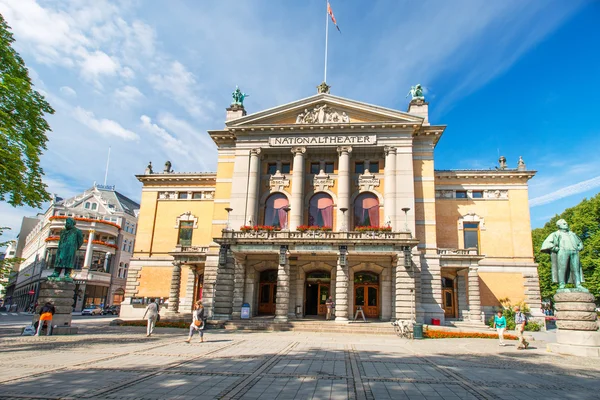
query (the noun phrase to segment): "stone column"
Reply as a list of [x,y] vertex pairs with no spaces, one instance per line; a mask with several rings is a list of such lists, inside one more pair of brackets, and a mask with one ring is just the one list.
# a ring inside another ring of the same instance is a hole
[[[103,266],[104,272],[107,272],[108,265],[108,261],[111,253],[107,252],[105,254],[105,258]],[[112,274],[112,271],[111,272]]]
[[412,142],[409,146],[397,147],[396,152],[396,186],[395,190],[396,226],[398,231],[405,231],[405,216],[401,209],[407,207],[411,209],[408,212],[408,227],[414,237],[415,233],[415,212],[414,173],[412,149]]
[[345,265],[340,264],[340,257],[338,256],[336,271],[335,294],[335,313],[336,317],[334,321],[343,323],[347,322],[349,317],[348,289],[349,283],[349,270],[347,264]]
[[289,299],[288,318],[296,319],[296,315],[295,311],[296,307],[297,290],[298,270],[297,261],[292,261],[294,262],[290,262],[290,266],[289,269],[290,273],[289,288]]
[[290,217],[289,230],[295,230],[297,226],[304,224],[303,223],[303,212],[304,206],[303,202],[304,194],[304,169],[305,165],[304,154],[306,151],[306,147],[293,147],[291,150],[294,155],[292,177],[292,195],[290,207]]
[[395,292],[395,319],[408,320],[415,318],[416,309],[414,272],[412,267],[407,268],[404,264],[404,257],[402,252],[397,258],[395,267],[396,271]]
[[186,283],[186,294],[184,304],[181,304],[179,308],[180,312],[191,313],[193,309],[193,305],[197,291],[196,281],[197,273],[197,266],[189,265],[188,273]]
[[468,309],[467,294],[466,281],[467,277],[465,271],[458,271],[456,276],[457,284],[457,306],[459,319],[468,319]]
[[246,268],[246,257],[243,255],[235,255],[234,278],[233,298],[232,307],[232,319],[241,319],[241,308],[244,301],[244,296]]
[[395,199],[396,195],[396,148],[387,146],[384,149],[385,155],[384,186],[384,221],[388,221],[388,217],[392,224],[392,229],[396,231],[400,230],[397,224],[396,215]]
[[258,204],[260,172],[260,159],[259,155],[261,150],[259,148],[250,150],[250,162],[248,180],[248,187],[247,218],[255,225],[259,224],[257,220],[257,204]]
[[478,266],[470,266],[468,272],[468,290],[469,312],[469,316],[471,321],[476,322],[482,322],[481,317],[481,305],[480,292],[478,270]]
[[[341,146],[337,148],[339,156],[338,167],[338,178],[337,221],[338,221],[336,229],[337,231],[341,231],[343,226],[345,226],[347,230],[350,230],[349,221],[349,216],[351,212],[350,207],[350,154],[352,151],[352,147],[348,146]],[[339,211],[343,208],[347,209],[346,214]],[[337,304],[336,306],[336,313],[337,311]]]
[[[95,231],[93,228],[89,230],[88,244],[87,242],[85,257],[84,258],[84,263],[83,268],[89,268],[91,265],[92,258],[93,252],[93,240],[95,240]],[[92,227],[95,227],[95,223],[94,226]]]
[[391,271],[391,267],[385,267],[381,275],[381,320],[386,321],[390,320],[392,317],[392,290]]
[[290,291],[289,285],[290,283],[290,272],[289,257],[286,256],[286,260],[284,264],[278,264],[277,284],[276,303],[275,322],[288,322],[289,297]]
[[170,291],[169,297],[168,312],[171,313],[179,313],[179,299],[180,289],[181,267],[182,263],[178,261],[174,261],[173,266]]

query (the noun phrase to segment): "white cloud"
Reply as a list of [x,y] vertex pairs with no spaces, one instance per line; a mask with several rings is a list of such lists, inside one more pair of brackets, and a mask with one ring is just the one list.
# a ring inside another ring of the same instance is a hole
[[75,119],[89,128],[105,136],[114,136],[126,140],[138,140],[139,136],[135,133],[122,127],[120,124],[115,121],[107,119],[97,119],[93,112],[84,109],[80,107],[76,107],[73,111],[73,116]]
[[599,176],[575,184],[564,187],[551,193],[534,198],[529,201],[530,207],[534,207],[554,202],[555,201],[567,197],[581,193],[600,187],[600,176]]
[[169,150],[169,153],[177,153],[177,154],[189,157],[190,155],[188,148],[183,142],[174,137],[165,130],[152,122],[151,118],[143,114],[140,119],[142,122],[141,126],[142,128],[158,137],[160,139],[159,143],[162,143]]
[[128,85],[121,88],[117,88],[114,92],[115,99],[121,106],[126,107],[136,104],[142,100],[144,96],[138,88],[133,86]]
[[116,74],[120,68],[119,62],[102,51],[97,50],[93,52],[82,51],[80,65],[82,76],[90,80],[96,80],[103,75],[112,76]]
[[178,61],[174,61],[167,67],[165,72],[149,75],[148,80],[155,90],[166,94],[187,111],[191,116],[203,118],[207,116],[214,108],[214,102],[202,99],[197,95],[198,87],[196,78],[183,64]]
[[68,86],[63,86],[58,90],[66,96],[72,98],[78,97],[77,96],[77,92],[72,88]]

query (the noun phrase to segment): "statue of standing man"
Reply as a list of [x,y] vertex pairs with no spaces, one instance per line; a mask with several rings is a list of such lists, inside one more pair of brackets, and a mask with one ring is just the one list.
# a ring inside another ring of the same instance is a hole
[[76,253],[84,242],[82,231],[75,227],[76,221],[72,218],[67,218],[64,229],[62,231],[61,229],[54,271],[47,279],[51,281],[60,281],[59,277],[62,269],[64,269],[64,274],[63,281],[68,282],[74,282],[70,276],[72,270],[75,266]]
[[[579,260],[579,253],[583,248],[583,244],[580,238],[576,234],[569,230],[568,224],[563,218],[556,222],[558,230],[550,234],[544,241],[541,248],[542,252],[550,253],[552,265],[552,276],[553,282],[559,283],[559,288],[556,292],[589,292],[586,288],[581,285],[584,280],[584,275]],[[565,288],[567,283],[571,283],[575,285],[576,289],[569,289]]]

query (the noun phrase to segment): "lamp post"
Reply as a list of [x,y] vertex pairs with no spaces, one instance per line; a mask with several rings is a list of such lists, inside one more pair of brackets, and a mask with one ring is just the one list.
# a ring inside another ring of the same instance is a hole
[[345,214],[347,210],[348,212],[348,208],[344,207],[343,207],[339,209],[341,211],[343,215],[342,218],[343,218],[342,221],[341,230],[342,232],[346,232],[347,230]]
[[410,231],[408,225],[408,221],[407,214],[410,209],[411,208],[406,207],[404,208],[402,208],[402,210],[405,214],[405,231]]
[[229,207],[225,208],[225,209],[227,212],[227,223],[226,230],[229,231],[231,230],[230,223],[230,213],[233,209]]
[[289,230],[289,213],[290,209],[289,205],[286,205],[283,209],[286,213],[285,227],[282,229],[286,230]]

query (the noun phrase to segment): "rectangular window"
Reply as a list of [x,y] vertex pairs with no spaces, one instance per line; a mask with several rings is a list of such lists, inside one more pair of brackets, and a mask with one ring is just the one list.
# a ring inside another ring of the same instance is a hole
[[203,197],[202,198],[203,193],[201,192],[194,192],[192,196],[192,199],[202,199]]
[[283,163],[281,167],[281,173],[284,174],[289,174],[291,172],[291,168],[290,163]]
[[135,224],[132,223],[131,228],[131,233],[134,234],[135,234]]
[[483,198],[483,191],[473,191],[472,194],[472,198],[476,199],[480,199]]
[[369,166],[369,172],[372,173],[378,173],[379,171],[379,163],[377,162],[373,163],[370,163]]
[[180,199],[188,199],[188,193],[186,192],[179,192],[178,197]]
[[277,166],[276,163],[269,163],[267,167],[267,173],[270,175],[275,175],[277,170]]
[[313,174],[319,174],[320,170],[320,163],[311,163],[310,166],[310,173]]
[[456,198],[459,199],[466,199],[467,197],[467,192],[465,191],[456,191]]
[[193,227],[194,221],[180,221],[179,233],[178,240],[178,244],[183,247],[187,247],[191,246],[192,238]]
[[355,165],[354,172],[359,174],[363,174],[364,172],[364,162],[360,161],[362,162],[355,162]]
[[334,172],[334,163],[332,162],[329,162],[325,163],[325,173],[327,173],[329,174]]
[[464,248],[467,249],[473,248],[477,249],[478,254],[479,252],[479,222],[470,222],[468,223],[463,223],[464,241]]

